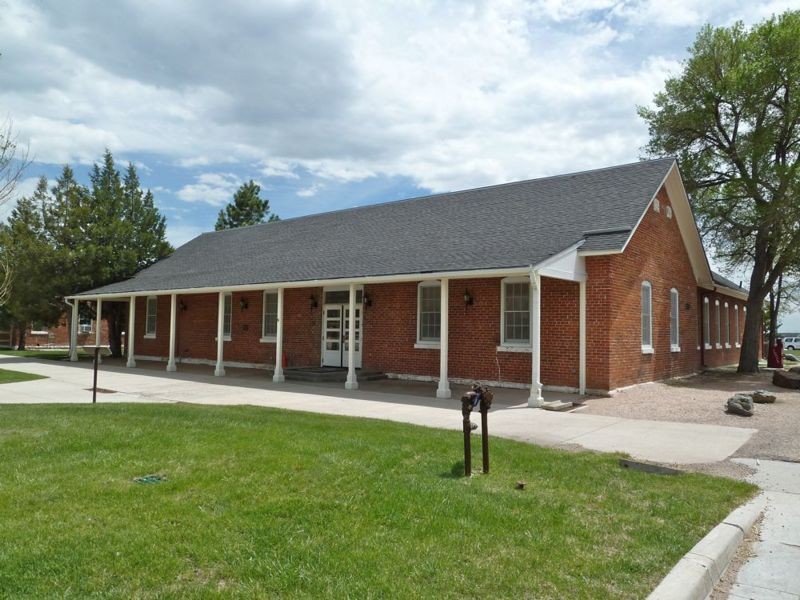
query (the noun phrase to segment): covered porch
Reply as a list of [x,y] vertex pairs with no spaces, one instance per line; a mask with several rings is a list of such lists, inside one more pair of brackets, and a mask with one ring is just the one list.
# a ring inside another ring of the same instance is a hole
[[[229,377],[234,371],[243,379],[269,377],[274,384],[284,383],[287,367],[337,367],[346,370],[343,386],[347,390],[395,385],[446,400],[472,381],[477,379],[534,408],[550,400],[544,394],[586,393],[586,272],[576,246],[534,267],[354,278],[349,280],[307,281],[192,289],[144,290],[123,294],[80,295],[70,298],[72,309],[70,344],[72,360],[77,360],[77,327],[80,302],[92,302],[100,315],[104,301],[127,303],[129,333],[125,365],[196,373],[212,371],[215,378]],[[391,378],[388,382],[366,382],[360,373],[384,372]],[[557,366],[564,362],[560,354],[572,356],[567,367]],[[562,316],[562,304],[575,310]],[[547,297],[543,322],[543,287]],[[549,332],[543,348],[542,330]]]

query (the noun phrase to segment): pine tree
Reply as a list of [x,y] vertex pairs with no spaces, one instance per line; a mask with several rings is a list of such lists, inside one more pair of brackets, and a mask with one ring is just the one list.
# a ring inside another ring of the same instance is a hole
[[215,227],[216,231],[241,227],[280,220],[278,216],[269,212],[269,200],[260,198],[260,186],[251,180],[241,185],[234,195],[233,201],[228,204],[224,209],[220,210]]

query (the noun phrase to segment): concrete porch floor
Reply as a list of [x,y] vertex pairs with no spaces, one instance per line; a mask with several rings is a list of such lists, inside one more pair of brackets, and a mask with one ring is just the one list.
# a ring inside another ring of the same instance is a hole
[[[164,363],[140,361],[136,369],[128,369],[119,361],[108,360],[100,368],[97,386],[114,392],[98,394],[98,402],[179,402],[222,405],[251,405],[345,416],[380,419],[453,430],[461,430],[460,403],[458,399],[466,386],[454,386],[452,400],[435,399],[435,384],[390,380],[365,382],[359,390],[346,390],[340,384],[295,382],[274,384],[266,370],[228,368],[226,377],[213,377],[213,368],[203,365],[180,365],[177,372],[166,372]],[[725,460],[751,437],[755,430],[751,429],[582,414],[578,411],[559,413],[527,408],[527,390],[497,388],[495,403],[490,414],[489,427],[492,435],[553,447],[577,447],[606,452],[623,452],[640,459],[671,464],[709,463]],[[0,367],[44,375],[49,379],[0,385],[0,403],[91,403],[91,362],[87,360],[74,363],[0,355]],[[570,395],[548,394],[546,400],[565,399]]]

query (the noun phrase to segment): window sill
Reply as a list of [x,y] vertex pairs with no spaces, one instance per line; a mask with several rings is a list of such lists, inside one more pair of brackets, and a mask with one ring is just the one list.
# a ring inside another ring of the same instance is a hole
[[522,353],[531,353],[532,351],[531,346],[521,345],[515,345],[505,344],[497,346],[496,351],[499,352]]
[[670,351],[673,352],[681,352],[681,350],[680,346],[678,346],[672,345]]
[[[231,340],[231,336],[229,335],[223,335],[223,342],[230,342]],[[215,335],[214,339],[215,343],[218,339]]]
[[722,349],[722,345],[718,343],[717,343],[715,347],[719,350],[720,349]]
[[426,341],[419,341],[414,344],[414,349],[440,349],[440,342]]
[[740,348],[741,346],[741,344],[737,343],[735,344],[735,348]]
[[644,354],[654,354],[654,349],[653,347],[649,347],[643,346],[641,349],[641,353]]
[[45,330],[33,330],[29,333],[32,335],[48,335],[49,333],[49,331]]
[[275,343],[277,342],[277,338],[275,336],[269,337],[270,336],[260,337],[260,343]]
[[730,349],[731,347],[731,345],[726,343],[725,346],[726,349]]
[[144,339],[156,339],[156,335],[154,334],[146,334],[142,337],[144,337]]
[[712,348],[711,344],[704,344],[704,349],[707,350],[711,350]]

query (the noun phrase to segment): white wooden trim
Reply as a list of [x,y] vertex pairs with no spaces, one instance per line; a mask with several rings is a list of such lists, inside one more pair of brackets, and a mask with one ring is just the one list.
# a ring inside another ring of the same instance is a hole
[[[421,339],[420,334],[421,299],[422,292],[421,291],[423,287],[438,287],[441,289],[442,281],[436,280],[438,281],[423,281],[418,283],[417,288],[417,296],[416,319],[417,323],[416,328],[416,340],[415,347],[426,348],[433,347],[434,343],[440,349],[441,333],[441,328],[440,331],[440,339],[439,341],[431,339],[425,340]],[[443,309],[440,305],[440,314]],[[441,291],[440,292],[440,302],[441,300]]]
[[[155,339],[157,334],[158,326],[158,297],[154,295],[147,295],[145,302],[145,317],[144,338],[149,339]],[[150,299],[155,301],[154,324],[155,326],[153,332],[148,332],[148,326],[151,314],[150,311]],[[134,294],[130,297],[136,297]]]
[[283,370],[283,344],[284,304],[284,288],[278,288],[277,322],[276,335],[275,365],[273,371],[273,383],[281,383],[285,381]]
[[530,338],[532,351],[531,356],[531,385],[528,406],[533,407],[541,407],[544,402],[542,394],[542,387],[540,369],[541,343],[540,339],[541,305],[541,281],[537,272],[532,268],[529,273],[530,291],[530,307],[531,311],[530,324]]
[[77,299],[72,301],[72,308],[70,324],[70,361],[74,362],[78,361],[77,346],[77,342],[79,323],[79,302]]
[[265,331],[266,323],[265,314],[266,316],[266,297],[269,295],[275,295],[277,298],[278,290],[263,290],[262,295],[262,312],[261,316],[262,324],[262,336],[260,340],[263,343],[272,341],[273,343],[276,339],[276,336],[270,335],[266,335]]
[[449,279],[442,279],[440,287],[440,309],[441,313],[440,344],[440,367],[439,382],[436,394],[436,398],[445,399],[451,398],[451,391],[448,376],[448,360],[449,356],[448,352],[449,340]]
[[[253,363],[234,361],[224,361],[224,367],[239,368],[250,368],[271,371],[274,367],[261,363]],[[185,357],[177,359],[180,364],[191,364],[212,366],[216,365],[216,359],[206,359]],[[162,356],[146,355],[135,355],[135,360],[159,362],[166,362],[168,359]]]
[[[640,291],[640,334],[641,350],[642,354],[654,354],[653,337],[653,289],[652,284],[648,279],[641,282]],[[649,306],[648,315],[649,325],[648,323],[649,343],[643,343],[644,331],[642,328],[643,305],[641,300],[643,288],[647,288],[649,293],[649,298],[648,302]]]
[[529,295],[529,311],[533,301],[530,283],[530,276],[525,277],[508,277],[501,280],[500,285],[501,289],[500,308],[500,346],[498,346],[498,351],[501,347],[509,349],[502,351],[514,352],[513,348],[520,348],[519,352],[524,352],[526,347],[530,352],[531,344],[531,336],[529,331],[529,339],[526,341],[507,341],[505,338],[505,314],[506,292],[506,285],[523,283],[528,285]]
[[224,300],[225,292],[218,292],[217,334],[216,339],[217,351],[214,374],[215,376],[220,377],[225,376],[224,361]]
[[498,345],[496,348],[496,352],[501,353],[505,352],[510,353],[531,353],[532,349],[530,345],[511,345],[505,344],[507,345]]
[[579,388],[578,390],[581,395],[586,395],[586,378],[587,372],[586,368],[587,346],[586,342],[587,338],[586,323],[586,281],[584,280],[579,282]]
[[[348,369],[347,378],[345,384],[345,389],[352,390],[358,389],[358,385],[355,367],[355,347],[357,342],[356,337],[356,284],[351,283],[349,287],[348,320]],[[359,339],[359,344],[363,341]]]
[[127,361],[126,366],[130,368],[135,368],[136,364],[135,359],[135,320],[136,298],[132,296],[129,301],[129,310],[128,329],[126,333],[127,357]]
[[419,342],[419,341],[414,344],[414,349],[433,350],[439,350],[441,345],[440,346],[440,342],[427,341]]
[[171,294],[170,303],[170,320],[169,343],[169,359],[167,365],[166,370],[171,372],[176,371],[175,355],[176,351],[176,327],[177,305],[177,294]]
[[[102,299],[98,297],[97,301],[96,312],[97,310],[96,319],[95,346],[102,346]],[[97,360],[98,364],[102,364],[103,360],[102,357],[102,353],[97,353]]]
[[[670,317],[669,321],[670,327],[670,344],[672,352],[680,351],[680,292],[674,287],[670,289]],[[676,308],[676,319],[675,323],[676,329],[676,343],[672,344],[672,305],[673,295],[674,293]]]

